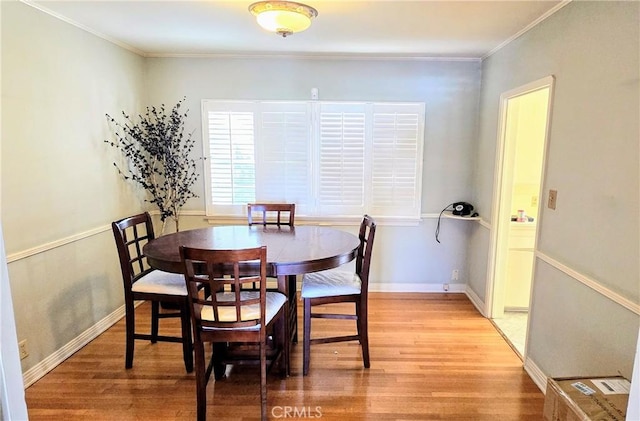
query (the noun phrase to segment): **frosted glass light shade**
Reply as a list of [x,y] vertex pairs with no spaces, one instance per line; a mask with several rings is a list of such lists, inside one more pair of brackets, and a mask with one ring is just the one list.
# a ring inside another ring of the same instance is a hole
[[300,3],[284,1],[263,1],[251,4],[249,7],[250,12],[255,15],[257,21],[260,26],[269,31],[277,33],[285,37],[295,32],[299,32],[307,29],[311,24],[311,19],[317,16],[317,10],[309,6]]

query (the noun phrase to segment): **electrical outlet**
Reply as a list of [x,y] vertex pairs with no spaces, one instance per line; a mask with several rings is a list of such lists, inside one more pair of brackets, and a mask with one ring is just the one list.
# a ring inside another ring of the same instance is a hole
[[547,207],[554,210],[556,209],[557,195],[557,190],[549,190],[548,203]]
[[28,355],[27,344],[27,339],[23,340],[18,343],[20,359],[25,359],[29,354]]
[[453,281],[457,281],[459,278],[459,271],[456,269],[455,268],[452,272],[451,279]]
[[443,284],[443,290],[445,291],[449,291],[449,284],[445,284],[447,283]]

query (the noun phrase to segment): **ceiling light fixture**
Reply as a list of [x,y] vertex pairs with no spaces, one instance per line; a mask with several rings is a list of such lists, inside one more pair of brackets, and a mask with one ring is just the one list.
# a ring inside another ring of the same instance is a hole
[[294,33],[306,30],[311,24],[311,19],[316,17],[318,13],[315,8],[300,3],[288,1],[261,1],[249,5],[249,11],[256,16],[257,21],[260,26],[269,31],[274,32],[285,37]]

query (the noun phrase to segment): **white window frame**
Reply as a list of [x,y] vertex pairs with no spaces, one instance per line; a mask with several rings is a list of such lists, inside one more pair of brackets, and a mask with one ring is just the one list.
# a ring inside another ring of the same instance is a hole
[[[206,213],[208,217],[222,217],[245,216],[246,202],[225,205],[213,204],[209,134],[209,112],[253,112],[256,201],[275,202],[296,202],[296,217],[315,219],[359,218],[366,213],[385,220],[420,220],[421,204],[425,109],[424,103],[405,102],[309,101],[230,101],[204,99],[202,103],[202,127],[203,151],[206,158],[204,168]],[[265,187],[262,180],[290,180],[292,185],[281,188]],[[276,151],[269,162],[265,162],[269,155],[269,141]],[[331,179],[332,170],[342,174],[339,179]],[[303,168],[304,155],[309,163]],[[279,141],[280,132],[287,139]],[[362,185],[358,185],[360,169]],[[270,191],[267,197],[260,191]]]

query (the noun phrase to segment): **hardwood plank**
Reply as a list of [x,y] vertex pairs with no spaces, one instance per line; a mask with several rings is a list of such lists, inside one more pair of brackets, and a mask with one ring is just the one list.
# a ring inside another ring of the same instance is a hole
[[[312,345],[310,375],[302,377],[302,342],[292,346],[292,375],[284,380],[275,370],[268,376],[268,402],[270,418],[318,418],[344,421],[355,420],[541,420],[544,396],[522,368],[522,362],[489,321],[481,316],[463,294],[422,294],[370,293],[370,337],[371,369],[363,369],[360,346],[354,342]],[[180,344],[168,343],[153,344],[137,341],[133,369],[124,369],[124,322],[120,321],[25,391],[30,420],[195,420],[195,390],[194,375],[185,373]],[[257,367],[232,367],[228,378],[208,385],[208,418],[214,420],[244,421],[259,419],[259,372]],[[355,322],[313,319],[312,335],[320,336],[335,329],[355,329]],[[161,320],[161,330],[168,334],[179,333],[179,320]],[[137,309],[139,326],[149,325],[149,306],[143,305]]]

